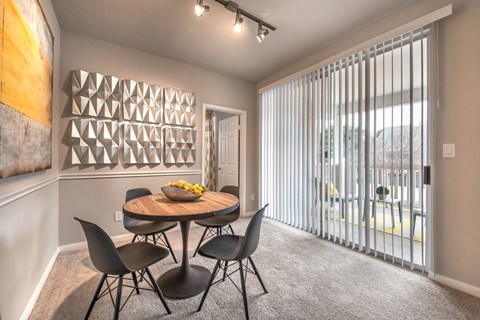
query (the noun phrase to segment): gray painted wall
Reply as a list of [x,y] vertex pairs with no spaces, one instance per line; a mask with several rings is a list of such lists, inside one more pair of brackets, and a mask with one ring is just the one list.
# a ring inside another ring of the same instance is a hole
[[58,172],[58,133],[60,42],[60,29],[50,0],[39,0],[54,36],[54,63],[52,129],[52,169],[42,172],[0,179],[0,313],[0,319],[7,320],[20,318],[45,270],[58,247],[58,185],[57,180],[48,185],[11,202],[28,188],[46,181],[57,178]]
[[[480,49],[480,38],[477,33],[480,28],[480,0],[424,0],[390,16],[375,22],[365,28],[354,31],[330,46],[280,71],[259,83],[258,89],[295,72],[333,56],[356,45],[448,4],[453,3],[453,15],[439,21],[439,89],[440,109],[433,108],[434,135],[433,146],[433,173],[434,183],[433,187],[434,223],[434,273],[480,288],[480,255],[476,254],[480,240],[480,216],[478,212],[478,202],[480,171],[477,166],[480,162],[480,150],[477,145],[480,135],[480,99],[478,94],[480,86],[480,65],[478,61]],[[442,147],[443,143],[456,143],[456,158],[442,158]]]
[[[201,116],[203,103],[207,103],[241,109],[247,111],[248,138],[251,146],[247,151],[247,194],[257,193],[257,164],[258,160],[256,89],[255,84],[190,65],[66,31],[62,31],[62,43],[60,79],[63,90],[60,99],[61,113],[59,137],[62,142],[59,148],[59,163],[61,174],[130,173],[160,172],[201,170],[202,149],[201,138],[203,127]],[[163,87],[172,87],[197,93],[197,162],[189,166],[166,166],[162,164],[155,166],[144,165],[123,167],[119,165],[115,166],[71,166],[68,161],[68,142],[65,135],[71,115],[71,102],[69,98],[70,82],[70,71],[79,69],[110,75],[114,75],[122,79],[131,79],[159,85]],[[120,223],[114,223],[113,212],[121,209],[124,199],[125,191],[136,186],[151,186],[152,191],[159,191],[160,186],[167,182],[183,178],[189,181],[200,183],[201,176],[184,176],[180,175],[172,177],[87,179],[60,180],[60,211],[59,224],[60,234],[59,241],[61,245],[84,241],[83,235],[73,217],[75,215],[100,223],[110,235],[126,233]],[[257,201],[250,201],[247,195],[247,212],[257,210]]]

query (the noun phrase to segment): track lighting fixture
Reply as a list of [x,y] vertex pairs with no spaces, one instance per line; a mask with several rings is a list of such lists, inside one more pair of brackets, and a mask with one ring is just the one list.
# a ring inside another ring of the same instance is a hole
[[[238,4],[232,1],[224,0],[214,0],[214,1],[223,5],[225,9],[235,13],[235,22],[233,26],[236,32],[241,32],[242,30],[243,17],[245,17],[257,23],[258,23],[258,28],[257,39],[261,44],[269,33],[269,30],[274,31],[276,30],[276,28],[253,15],[239,8]],[[209,6],[203,4],[203,0],[196,0],[195,11],[196,15],[200,17],[205,12],[209,12]]]
[[201,17],[202,16],[204,12],[209,12],[210,8],[208,5],[204,5],[203,2],[203,0],[198,0],[196,1],[195,10],[195,14],[199,17]]
[[235,22],[233,26],[235,32],[236,31],[238,33],[242,31],[242,27],[243,19],[240,14],[240,13],[237,12]]
[[257,39],[260,43],[264,43],[263,42],[265,38],[268,34],[269,33],[268,29],[266,29],[262,28],[262,24],[260,22],[258,25]]

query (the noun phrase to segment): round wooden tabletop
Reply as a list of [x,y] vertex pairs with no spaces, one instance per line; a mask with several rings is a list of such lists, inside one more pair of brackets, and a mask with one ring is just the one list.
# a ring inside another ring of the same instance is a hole
[[186,221],[205,218],[229,213],[235,210],[239,205],[239,201],[237,197],[226,193],[207,191],[198,200],[190,202],[180,202],[172,201],[167,198],[161,193],[142,197],[134,199],[125,203],[123,207],[123,214],[137,219],[153,221]]

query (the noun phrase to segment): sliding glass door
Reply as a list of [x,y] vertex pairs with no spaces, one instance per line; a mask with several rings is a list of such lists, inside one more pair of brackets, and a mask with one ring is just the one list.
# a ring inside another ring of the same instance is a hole
[[428,185],[430,82],[430,28],[426,27],[403,35],[359,52],[261,94],[261,204],[270,203],[270,217],[355,249],[424,270],[426,264],[425,257],[430,197]]

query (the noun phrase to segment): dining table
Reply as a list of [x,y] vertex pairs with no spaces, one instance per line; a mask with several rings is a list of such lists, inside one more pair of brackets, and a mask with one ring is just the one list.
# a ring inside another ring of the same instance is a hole
[[188,247],[190,225],[191,221],[229,213],[235,210],[239,205],[239,199],[233,195],[220,192],[206,191],[200,198],[194,201],[186,202],[173,201],[169,199],[162,193],[155,194],[137,198],[126,202],[123,206],[123,213],[136,219],[152,221],[177,221],[180,223],[182,238],[182,260],[181,265],[166,272],[159,277],[157,282],[165,297],[173,299],[185,299],[199,294],[206,289],[211,272],[206,268],[202,266],[189,264]]

